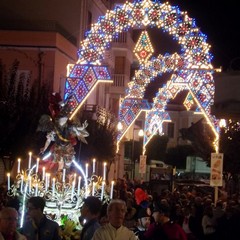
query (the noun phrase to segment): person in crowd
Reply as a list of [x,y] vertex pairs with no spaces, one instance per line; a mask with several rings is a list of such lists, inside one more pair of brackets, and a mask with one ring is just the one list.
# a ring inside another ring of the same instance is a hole
[[216,239],[221,240],[226,240],[230,239],[233,240],[237,240],[239,239],[240,219],[240,214],[239,205],[232,204],[230,200],[227,205],[226,207],[225,214],[218,220],[218,224],[217,233]]
[[134,229],[136,225],[136,215],[137,211],[135,207],[134,206],[134,200],[132,198],[128,198],[126,201],[127,209],[127,211],[125,215],[124,226],[128,227],[130,229]]
[[184,208],[183,213],[184,211],[184,216],[183,220],[182,227],[185,232],[187,236],[187,239],[190,240],[197,240],[196,236],[193,234],[192,229],[192,222],[194,222],[193,219],[194,221],[192,214],[192,206],[190,205],[188,205]]
[[99,222],[101,226],[104,225],[110,221],[108,221],[107,212],[107,208],[108,204],[106,203],[105,202],[102,206],[99,218]]
[[187,240],[187,236],[186,234],[180,225],[170,220],[169,215],[170,217],[170,210],[169,206],[162,204],[158,204],[160,205],[156,205],[154,211],[153,209],[153,214],[154,222],[150,225],[148,229],[145,233],[144,236],[148,239],[155,240],[161,239],[166,240],[166,239],[170,240],[174,239],[175,240]]
[[220,199],[218,202],[217,200],[216,206],[213,210],[213,216],[216,223],[217,225],[218,220],[222,217],[224,216],[225,212],[224,208],[223,207],[223,203]]
[[204,235],[204,239],[209,240],[214,240],[216,236],[216,226],[215,221],[213,215],[213,209],[211,205],[205,207],[203,216],[202,221],[202,226]]
[[134,232],[129,229],[123,225],[124,220],[127,209],[126,204],[123,200],[119,199],[113,199],[109,204],[107,208],[107,212],[109,223],[106,224],[97,229],[94,234],[92,240],[123,240],[121,239],[128,240],[136,240],[137,238],[134,233]]
[[12,207],[15,208],[19,213],[20,203],[20,199],[19,201],[18,197],[15,196],[15,197],[8,199],[8,201],[6,203],[6,207]]
[[133,230],[135,234],[138,238],[140,240],[144,240],[146,239],[144,235],[144,234],[148,228],[151,222],[151,212],[149,208],[142,208],[138,210],[137,217],[137,225],[134,230]]
[[203,239],[203,235],[202,220],[204,209],[202,198],[198,196],[196,196],[192,205],[192,213],[191,230],[195,236],[199,239]]
[[84,223],[80,238],[82,240],[91,240],[95,231],[100,227],[100,224],[98,220],[100,215],[102,206],[102,202],[96,197],[92,196],[90,196],[83,200],[84,203],[81,209],[81,218],[85,220]]
[[61,238],[59,234],[59,225],[55,222],[47,218],[43,212],[45,206],[45,202],[44,198],[37,196],[28,199],[27,206],[26,205],[27,213],[27,218],[23,226],[20,230],[21,233],[26,236],[28,240],[60,240]]
[[26,240],[26,237],[18,232],[17,230],[18,218],[18,213],[16,209],[11,207],[4,207],[0,212],[0,240]]

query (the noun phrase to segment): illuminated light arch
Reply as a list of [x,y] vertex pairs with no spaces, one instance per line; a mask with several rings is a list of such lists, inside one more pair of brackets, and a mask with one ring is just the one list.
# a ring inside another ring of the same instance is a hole
[[[156,75],[162,72],[175,71],[175,75],[170,79],[177,85],[183,85],[189,89],[201,110],[205,115],[209,123],[213,128],[217,138],[218,126],[216,119],[210,115],[210,106],[213,102],[214,87],[212,74],[213,70],[211,63],[212,56],[209,54],[210,45],[206,43],[206,36],[196,27],[194,19],[188,17],[187,12],[181,12],[177,6],[172,6],[168,3],[153,2],[149,0],[144,0],[131,3],[127,2],[125,4],[117,6],[114,10],[108,11],[105,16],[100,17],[98,22],[93,25],[86,38],[82,43],[78,52],[79,56],[78,63],[73,67],[90,66],[100,65],[103,59],[104,53],[112,41],[118,34],[124,31],[128,31],[128,28],[145,26],[161,28],[165,32],[172,36],[178,43],[181,49],[181,56],[179,63],[181,67],[175,65],[174,57],[165,55],[163,59],[153,60],[146,66],[144,65],[136,75],[135,79],[129,84],[129,88],[126,97],[121,101],[120,108],[119,120],[124,123],[122,133],[131,125],[135,118],[144,107],[149,108],[149,105],[142,99],[147,85],[152,79],[149,75],[154,72]],[[164,117],[167,121],[168,117],[163,116],[165,102],[161,102],[161,90],[154,100],[154,104],[151,110],[147,109],[148,113],[147,120],[150,123],[146,126],[155,126],[151,120]],[[65,95],[70,94],[76,94],[76,104],[75,109],[85,100],[87,95],[90,93],[90,89],[86,89],[84,97],[78,98],[75,88],[66,88]],[[150,137],[159,127],[154,127],[154,131],[150,131],[150,135],[146,137],[146,132],[150,130],[145,126],[144,144],[147,144]],[[80,82],[84,78],[75,74],[73,69],[70,74],[70,79],[75,78]],[[157,108],[158,105],[163,105],[162,109]],[[169,91],[165,86],[164,91]],[[98,77],[94,82],[98,83]],[[158,117],[153,118],[154,114]]]

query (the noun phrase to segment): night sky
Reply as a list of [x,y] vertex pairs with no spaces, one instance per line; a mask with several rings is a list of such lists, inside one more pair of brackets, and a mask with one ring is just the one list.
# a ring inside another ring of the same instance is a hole
[[[179,6],[180,11],[187,11],[189,17],[194,18],[197,26],[201,31],[201,32],[207,36],[207,43],[211,45],[210,52],[213,57],[212,64],[214,68],[222,67],[223,70],[230,70],[228,69],[240,70],[240,13],[240,3],[237,3],[237,0],[228,0],[223,3],[218,0],[169,0],[169,3],[173,6]],[[172,37],[161,30],[155,28],[151,29],[148,28],[148,32],[152,44],[154,48],[154,57],[160,54],[180,52],[180,48],[177,42],[173,41]],[[163,85],[169,77],[168,74],[163,74],[158,81],[152,81],[146,89],[145,97],[152,101],[152,97],[154,97],[157,89]],[[140,28],[139,30],[135,30],[135,43],[142,32]]]
[[238,0],[218,1],[220,0],[169,0],[170,5],[178,5],[181,11],[187,11],[189,16],[196,20],[196,24],[200,29],[203,33],[207,35],[207,42],[212,46],[210,50],[213,56],[213,66],[217,68],[218,67],[222,66],[224,71],[231,67],[236,70],[236,69],[240,69],[240,4]]
[[[210,52],[213,57],[212,63],[214,68],[218,68],[221,66],[223,70],[227,70],[231,68],[235,70],[240,70],[240,1],[236,0],[221,1],[219,0],[169,0],[168,2],[173,6],[179,6],[180,11],[187,11],[189,17],[194,18],[197,26],[201,31],[201,32],[207,36],[207,43],[211,45]],[[160,30],[154,30],[149,33],[153,46],[155,46],[159,49],[161,53],[172,52],[166,50],[166,45],[170,44],[172,38],[168,38],[160,33]],[[171,45],[167,46],[174,49],[177,51],[176,46]],[[165,49],[165,52],[161,52],[161,49]],[[159,2],[164,3],[164,0]],[[155,47],[154,50],[158,50]],[[158,34],[155,32],[158,31]]]

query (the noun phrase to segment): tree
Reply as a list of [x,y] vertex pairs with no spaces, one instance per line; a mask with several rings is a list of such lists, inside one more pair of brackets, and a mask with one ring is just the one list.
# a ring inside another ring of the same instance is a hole
[[80,161],[85,160],[96,158],[98,162],[107,162],[108,170],[115,159],[116,151],[116,142],[117,136],[116,125],[114,120],[108,117],[103,121],[99,121],[89,118],[85,118],[84,113],[81,118],[81,122],[87,120],[88,124],[87,130],[89,133],[89,137],[86,138],[88,144],[79,144],[77,150],[76,148],[77,155]]
[[21,75],[17,79],[17,73],[20,62],[15,60],[8,71],[0,59],[0,130],[1,134],[0,143],[0,159],[7,155],[10,160],[10,165],[13,165],[17,157],[24,156],[28,150],[37,151],[39,150],[38,142],[39,136],[36,135],[36,128],[40,117],[42,113],[47,111],[47,86],[42,86],[39,90],[37,80],[32,83],[29,76],[26,80],[25,76]]
[[166,152],[168,141],[169,141],[168,137],[163,135],[164,136],[158,135],[154,135],[148,144],[147,143],[146,150],[147,159],[148,161],[153,160],[158,160],[165,161],[166,159]]
[[173,166],[176,166],[177,168],[184,169],[186,168],[186,162],[187,156],[195,155],[195,153],[193,147],[190,145],[178,145],[175,147],[170,148],[167,150],[166,163]]
[[184,140],[188,140],[190,141],[196,155],[196,156],[200,157],[209,165],[210,163],[211,153],[215,151],[213,143],[215,139],[215,137],[211,128],[209,124],[204,123],[204,118],[203,118],[198,121],[198,122],[194,123],[188,128],[183,128],[179,130],[181,134],[181,138]]
[[224,153],[224,171],[231,172],[232,174],[239,173],[240,169],[239,153],[240,145],[240,125],[239,121],[234,120],[236,121],[229,120],[226,127],[221,129],[220,139],[219,148],[220,148],[220,152]]

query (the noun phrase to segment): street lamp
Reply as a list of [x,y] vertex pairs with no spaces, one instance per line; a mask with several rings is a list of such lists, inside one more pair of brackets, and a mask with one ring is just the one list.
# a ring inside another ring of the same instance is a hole
[[123,129],[123,126],[121,122],[118,122],[117,126],[117,130],[120,131]]
[[224,119],[220,119],[219,123],[220,133],[219,131],[218,144],[218,152],[221,152],[221,145],[220,147],[222,138],[223,130],[226,126],[226,120]]
[[135,163],[136,163],[134,151],[134,146],[135,134],[134,136],[135,131],[138,131],[138,137],[142,137],[144,135],[144,131],[141,129],[137,128],[133,128],[133,132],[132,145],[132,158],[133,168],[133,172],[132,176],[134,181],[135,175]]

